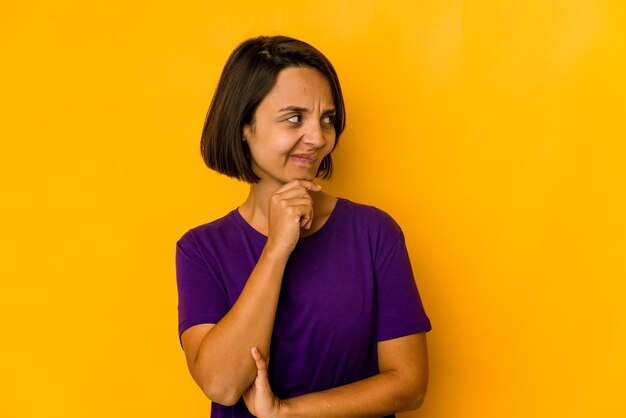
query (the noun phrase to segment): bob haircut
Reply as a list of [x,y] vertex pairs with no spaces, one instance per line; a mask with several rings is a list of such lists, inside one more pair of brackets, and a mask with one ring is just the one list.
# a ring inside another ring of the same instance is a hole
[[[243,139],[243,127],[251,122],[258,106],[274,86],[281,70],[292,67],[306,67],[318,70],[329,82],[335,108],[334,128],[336,137],[335,147],[345,126],[345,111],[342,93],[338,77],[330,61],[319,51],[309,44],[299,40],[283,36],[261,36],[244,41],[232,52],[225,65],[206,117],[201,138],[201,153],[205,163],[208,167],[220,173],[250,183],[257,183],[260,179],[252,170],[248,145]],[[330,153],[323,158],[315,177],[329,179],[332,173],[332,160]]]

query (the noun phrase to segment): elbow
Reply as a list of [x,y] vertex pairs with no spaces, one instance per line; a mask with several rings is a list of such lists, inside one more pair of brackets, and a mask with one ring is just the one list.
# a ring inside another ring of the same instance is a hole
[[206,397],[215,403],[226,406],[233,406],[240,400],[246,390],[254,381],[256,374],[251,376],[244,375],[232,370],[213,370],[205,366],[201,368],[198,364],[194,364],[189,370],[191,375]]
[[201,373],[199,370],[190,368],[191,375],[196,383],[208,399],[215,403],[226,406],[233,406],[239,401],[245,390],[240,388],[237,382],[221,377],[215,373],[205,371]]
[[201,384],[200,386],[203,392],[212,402],[227,406],[233,406],[239,401],[243,394],[242,390],[231,385],[223,384],[217,384],[213,382],[206,382],[205,384]]
[[216,390],[210,387],[201,387],[204,393],[212,402],[217,403],[221,405],[228,406],[232,406],[237,403],[241,396],[236,393],[237,392],[231,391],[229,392],[225,390]]
[[402,389],[397,395],[396,401],[398,406],[398,412],[412,411],[419,409],[422,405],[425,399],[426,393],[426,385],[422,383],[422,384],[414,385],[416,384],[405,384]]
[[415,410],[419,409],[422,405],[424,401],[425,397],[425,393],[420,393],[416,396],[412,397],[411,401],[413,401],[408,404],[407,410]]
[[419,409],[422,405],[424,401],[425,395],[424,393],[418,393],[412,392],[410,393],[404,393],[397,396],[396,401],[396,412],[404,412],[411,411]]

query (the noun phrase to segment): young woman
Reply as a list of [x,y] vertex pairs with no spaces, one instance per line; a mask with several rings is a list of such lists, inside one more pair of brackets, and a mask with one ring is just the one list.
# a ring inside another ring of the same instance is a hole
[[250,184],[248,199],[224,217],[187,231],[177,243],[176,259],[179,302],[179,334],[191,375],[212,402],[212,417],[382,417],[421,406],[429,379],[425,333],[431,329],[416,287],[402,231],[391,217],[379,209],[326,194],[314,180],[319,177],[329,178],[333,170],[331,155],[345,126],[344,103],[337,74],[325,56],[308,44],[285,36],[251,38],[238,46],[228,59],[209,110],[202,135],[201,151],[207,167]]

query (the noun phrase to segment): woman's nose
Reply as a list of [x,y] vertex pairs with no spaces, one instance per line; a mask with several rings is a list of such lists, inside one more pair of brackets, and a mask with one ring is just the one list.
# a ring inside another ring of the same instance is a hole
[[324,136],[324,132],[323,128],[320,123],[311,123],[307,131],[304,136],[304,142],[313,146],[318,147],[322,147],[327,142]]

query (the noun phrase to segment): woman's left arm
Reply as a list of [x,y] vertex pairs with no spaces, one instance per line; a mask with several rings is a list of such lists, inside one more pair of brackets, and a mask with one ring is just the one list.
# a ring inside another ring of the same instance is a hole
[[298,417],[370,417],[375,418],[403,411],[418,409],[422,403],[426,393],[428,381],[428,361],[426,336],[423,332],[378,343],[379,374],[359,381],[327,390],[284,400],[277,399],[271,392],[267,378],[265,361],[256,355],[259,372],[256,380],[244,397],[249,409],[259,418]]

